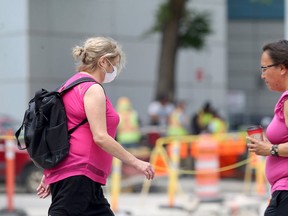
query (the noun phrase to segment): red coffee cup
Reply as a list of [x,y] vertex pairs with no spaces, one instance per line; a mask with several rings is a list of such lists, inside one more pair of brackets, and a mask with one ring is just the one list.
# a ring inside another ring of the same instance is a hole
[[251,126],[247,128],[247,132],[249,136],[251,136],[256,139],[263,140],[263,127],[262,129],[261,125],[253,125],[255,126]]

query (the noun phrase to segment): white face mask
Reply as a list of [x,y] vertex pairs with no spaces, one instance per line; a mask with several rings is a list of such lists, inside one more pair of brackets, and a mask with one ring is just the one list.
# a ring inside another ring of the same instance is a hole
[[117,69],[116,67],[112,65],[113,67],[113,72],[109,73],[106,71],[105,73],[105,77],[103,83],[109,83],[111,82],[116,78],[117,74]]

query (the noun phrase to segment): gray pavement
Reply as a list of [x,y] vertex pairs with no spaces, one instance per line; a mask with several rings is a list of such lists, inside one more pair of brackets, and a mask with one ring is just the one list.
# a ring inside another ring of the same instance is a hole
[[[117,216],[186,216],[190,215],[197,216],[245,216],[258,216],[262,215],[267,203],[269,195],[265,196],[258,196],[253,190],[253,184],[249,193],[250,194],[244,193],[244,185],[242,181],[238,180],[221,180],[219,186],[220,190],[219,194],[223,200],[220,202],[203,202],[195,195],[195,184],[194,179],[187,177],[179,179],[179,188],[180,188],[175,196],[173,206],[168,205],[167,185],[168,181],[167,178],[157,178],[152,182],[149,193],[133,192],[128,192],[128,182],[137,182],[137,179],[132,181],[123,181],[123,190],[118,199],[118,208],[115,214]],[[28,194],[24,193],[20,191],[15,194],[13,201],[15,209],[22,210],[26,212],[28,216],[46,216],[50,202],[50,198],[40,199],[34,194]],[[7,207],[7,199],[4,191],[0,189],[0,210]],[[111,198],[109,191],[109,187],[106,187],[106,195],[109,201]],[[2,216],[7,216],[2,213]]]

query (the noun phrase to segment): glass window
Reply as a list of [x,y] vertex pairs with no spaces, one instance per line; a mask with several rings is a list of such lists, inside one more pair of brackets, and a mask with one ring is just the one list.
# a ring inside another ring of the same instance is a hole
[[228,0],[228,19],[233,20],[254,19],[252,20],[259,19],[270,19],[283,20],[284,18],[284,0]]

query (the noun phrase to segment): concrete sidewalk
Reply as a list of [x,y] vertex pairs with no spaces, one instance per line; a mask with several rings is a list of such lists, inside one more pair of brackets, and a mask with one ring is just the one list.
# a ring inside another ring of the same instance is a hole
[[[146,197],[142,197],[138,194],[127,194],[129,193],[120,195],[118,209],[115,214],[118,216],[129,216],[127,215],[136,216],[185,216],[189,215],[198,216],[218,215],[225,216],[260,216],[265,206],[265,201],[255,197],[249,197],[239,194],[226,194],[224,201],[220,203],[216,202],[199,203],[198,200],[185,195],[177,196],[175,205],[172,208],[167,206],[167,197],[163,194],[150,194]],[[50,199],[40,200],[35,195],[23,194],[17,194],[15,197],[15,209],[22,210],[29,216],[47,216],[47,210],[50,203]],[[1,207],[6,203],[5,198],[1,193],[0,199]],[[12,214],[16,216],[17,214]]]
[[[197,197],[194,192],[195,185],[192,179],[187,178],[178,180],[182,189],[180,193],[176,194],[174,203],[172,207],[168,207],[168,198],[166,190],[166,185],[167,179],[157,179],[152,184],[153,188],[157,187],[159,191],[146,194],[138,192],[136,193],[121,193],[118,200],[118,208],[115,214],[117,216],[186,216],[190,215],[197,216],[211,216],[215,215],[224,216],[258,216],[263,215],[263,210],[267,204],[267,197],[259,197],[254,194],[248,195],[243,193],[243,182],[236,180],[225,180],[220,182],[220,187],[221,197],[224,199],[220,202],[202,202]],[[47,216],[47,211],[50,204],[50,198],[40,199],[34,194],[16,193],[14,199],[14,204],[15,208],[26,212],[28,216]],[[0,209],[5,208],[7,201],[5,193],[0,193]],[[108,200],[111,200],[109,193],[107,193]]]

